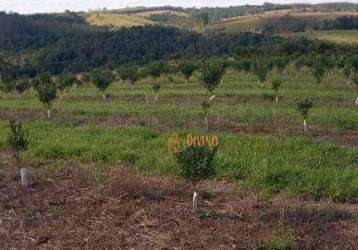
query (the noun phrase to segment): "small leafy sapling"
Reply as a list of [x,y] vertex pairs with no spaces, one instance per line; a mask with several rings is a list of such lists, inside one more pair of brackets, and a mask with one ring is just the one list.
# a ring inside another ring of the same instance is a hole
[[155,93],[155,98],[154,100],[156,103],[159,97],[159,92],[161,88],[161,86],[159,82],[154,82],[152,86],[152,88]]
[[62,102],[63,98],[64,94],[65,94],[66,90],[73,86],[76,81],[75,77],[72,75],[68,73],[64,73],[54,78],[58,89],[59,91],[59,98]]
[[257,76],[259,84],[260,82],[261,84],[261,86],[264,87],[264,83],[266,82],[268,74],[270,70],[270,66],[269,63],[259,60],[255,62],[253,66],[253,73]]
[[19,79],[15,81],[15,89],[17,93],[18,93],[20,97],[28,90],[31,88],[31,84],[29,79]]
[[34,87],[38,95],[39,100],[44,104],[47,109],[47,117],[49,121],[50,121],[52,117],[51,110],[52,104],[56,98],[57,96],[57,87],[55,83],[53,81],[48,74],[42,74],[32,83],[34,83]]
[[322,82],[322,79],[326,73],[327,69],[326,69],[324,64],[318,61],[314,63],[313,64],[311,69],[312,71],[312,73],[315,79],[318,84]]
[[183,62],[179,64],[179,70],[182,75],[184,75],[184,76],[187,81],[189,81],[191,77],[192,77],[194,73],[197,69],[197,65],[191,62]]
[[102,95],[102,100],[105,101],[106,101],[106,96],[105,92],[106,90],[114,80],[114,76],[110,70],[95,70],[91,72],[90,77],[91,81],[97,88],[101,93]]
[[83,73],[79,75],[78,79],[79,81],[77,82],[81,85],[85,85],[88,84],[91,80],[90,75],[89,73]]
[[355,103],[355,104],[358,108],[358,73],[354,71],[353,70],[349,79],[348,84],[352,86],[356,93],[357,97]]
[[217,152],[218,147],[216,145],[215,147],[191,145],[175,153],[176,161],[180,168],[180,175],[187,181],[192,184],[194,190],[193,195],[193,205],[192,209],[194,214],[196,214],[198,210],[198,193],[196,189],[197,184],[202,180],[207,178],[214,177],[215,173],[214,159]]
[[272,80],[272,89],[274,90],[275,94],[275,102],[278,103],[279,103],[279,98],[278,93],[280,88],[282,84],[282,80],[277,78],[276,78]]
[[277,57],[273,60],[273,64],[274,66],[277,70],[279,74],[282,74],[289,63],[289,59],[286,57]]
[[308,131],[307,119],[308,119],[310,109],[313,107],[313,102],[311,100],[307,99],[303,100],[299,100],[297,104],[297,109],[302,116],[304,120],[304,125],[303,123],[304,131],[306,134]]
[[8,65],[0,56],[0,83],[2,83],[6,82],[8,74]]
[[346,82],[349,83],[350,79],[351,76],[353,72],[353,68],[351,64],[347,63],[342,70],[343,75],[344,75],[347,80]]
[[152,87],[156,95],[154,100],[156,103],[159,97],[159,91],[161,88],[159,81],[160,76],[165,72],[165,66],[164,64],[159,62],[160,63],[154,63],[149,66],[149,73],[152,77],[154,80]]
[[240,59],[242,60],[237,61],[234,66],[239,72],[250,72],[250,71],[252,67],[252,61],[249,59]]
[[10,72],[9,68],[9,64],[0,58],[0,90],[8,93],[13,91],[15,88],[12,77],[9,72]]
[[28,186],[29,184],[29,180],[28,171],[26,167],[22,166],[22,158],[23,154],[27,151],[29,143],[28,140],[28,133],[26,129],[24,129],[21,123],[13,121],[10,121],[10,132],[8,136],[7,141],[8,144],[14,152],[15,156],[20,172],[22,185],[24,186]]
[[306,58],[302,56],[298,57],[294,62],[294,66],[297,71],[303,71],[301,70],[305,67],[306,59]]
[[129,81],[132,87],[133,89],[135,85],[135,84],[139,78],[139,71],[137,66],[135,65],[125,65],[118,70],[119,77],[120,77],[122,81]]
[[205,115],[204,121],[206,125],[206,130],[208,130],[208,118],[207,118],[209,107],[210,109],[210,103],[215,97],[214,92],[215,90],[222,81],[222,79],[225,73],[225,69],[223,65],[219,62],[213,60],[211,61],[204,62],[201,68],[201,80],[202,84],[207,90],[211,96],[211,97],[206,100],[202,103],[202,107],[204,111]]

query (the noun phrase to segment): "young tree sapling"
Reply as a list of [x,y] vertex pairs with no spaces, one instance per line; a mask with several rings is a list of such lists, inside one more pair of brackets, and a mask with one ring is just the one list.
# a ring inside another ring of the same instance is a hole
[[313,107],[313,102],[311,100],[307,99],[303,100],[299,100],[297,104],[297,109],[300,113],[302,116],[304,120],[304,126],[303,124],[304,130],[305,134],[306,133],[308,132],[308,128],[307,121],[310,109]]
[[48,74],[41,74],[34,82],[34,87],[38,95],[39,100],[44,104],[47,109],[47,117],[49,121],[50,121],[52,117],[51,112],[51,107],[53,102],[56,98],[57,94],[57,87]]
[[114,79],[114,76],[110,70],[95,70],[91,72],[90,77],[91,81],[97,88],[97,89],[101,92],[103,101],[106,101],[106,96],[105,92],[106,90],[110,85]]
[[149,66],[149,74],[153,77],[154,81],[152,85],[152,87],[156,95],[154,100],[156,103],[159,97],[159,91],[161,87],[161,86],[158,80],[160,77],[165,71],[165,66],[163,63],[159,62],[157,63],[153,63],[150,65]]
[[207,118],[209,107],[210,109],[210,102],[215,98],[214,91],[222,81],[223,76],[225,72],[225,68],[224,68],[223,64],[213,60],[209,61],[207,61],[202,64],[202,66],[200,70],[201,76],[201,80],[202,84],[207,90],[211,96],[211,97],[207,99],[202,102],[202,107],[205,113],[205,116],[204,121],[206,126],[206,130],[208,130],[209,129],[208,124],[208,116]]
[[279,88],[280,88],[282,84],[282,80],[278,78],[276,78],[272,80],[272,89],[274,90],[275,94],[275,102],[278,103],[279,103],[279,98],[278,94]]
[[23,186],[27,187],[29,184],[29,176],[28,171],[26,167],[22,165],[22,157],[28,148],[29,143],[28,140],[28,133],[23,127],[21,123],[13,121],[10,121],[10,132],[8,136],[7,141],[8,144],[11,148],[14,151],[16,160],[20,171],[21,181]]
[[179,70],[182,75],[184,75],[185,78],[188,82],[192,76],[197,68],[197,67],[194,63],[190,62],[183,62],[179,64]]
[[217,152],[218,147],[200,146],[191,145],[187,147],[182,150],[175,153],[176,161],[180,168],[180,174],[184,179],[192,184],[194,190],[193,195],[192,211],[195,215],[198,210],[198,193],[196,189],[196,185],[202,180],[214,176],[215,172],[214,159]]

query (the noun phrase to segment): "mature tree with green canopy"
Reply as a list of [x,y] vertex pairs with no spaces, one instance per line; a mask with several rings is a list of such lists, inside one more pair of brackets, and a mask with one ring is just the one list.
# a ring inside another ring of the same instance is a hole
[[90,77],[91,81],[97,88],[100,92],[101,92],[103,101],[106,101],[106,96],[105,92],[106,90],[114,80],[114,76],[112,72],[109,70],[95,70],[91,72]]

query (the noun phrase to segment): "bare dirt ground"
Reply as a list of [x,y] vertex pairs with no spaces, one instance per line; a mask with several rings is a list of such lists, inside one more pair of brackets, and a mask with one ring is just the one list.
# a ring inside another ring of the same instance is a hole
[[16,168],[10,152],[2,151],[0,155],[0,245],[2,249],[257,249],[274,240],[289,242],[290,249],[358,249],[358,205],[292,199],[282,196],[267,200],[261,200],[257,194],[244,192],[238,185],[225,182],[210,182],[202,183],[199,188],[201,196],[201,212],[195,216],[190,211],[191,187],[181,181],[174,178],[162,179],[142,176],[135,172],[115,166],[108,174],[108,181],[101,185],[95,180],[92,167],[75,164],[52,174],[44,174],[40,168],[32,169],[32,185],[26,189],[20,186]]

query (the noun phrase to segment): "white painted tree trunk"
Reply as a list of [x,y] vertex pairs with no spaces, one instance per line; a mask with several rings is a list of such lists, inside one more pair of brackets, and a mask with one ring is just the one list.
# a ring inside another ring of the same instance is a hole
[[193,194],[192,208],[192,212],[195,214],[197,213],[198,209],[198,194],[195,190]]
[[278,105],[279,101],[279,98],[276,94],[275,101]]
[[206,114],[204,120],[206,132],[207,131],[209,130],[209,126],[208,117]]
[[154,102],[158,102],[157,101],[159,97],[159,94],[156,94],[154,101]]
[[21,182],[22,186],[27,187],[28,187],[28,186],[30,182],[30,178],[29,173],[27,169],[28,168],[23,168],[25,167],[21,168],[20,169]]
[[52,109],[48,108],[47,113],[47,117],[49,121],[50,121],[52,117],[51,110]]
[[355,105],[358,106],[358,96],[356,99]]
[[103,92],[102,97],[102,99],[105,103],[106,99],[106,96]]
[[304,128],[304,132],[307,133],[308,132],[308,128],[307,121],[308,120],[304,119],[304,126],[303,124]]

